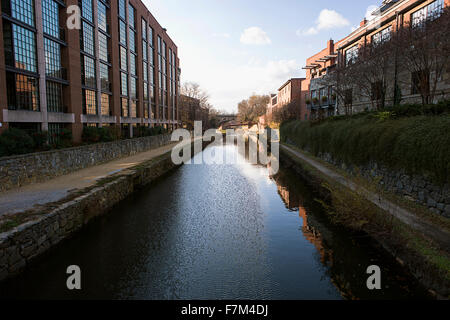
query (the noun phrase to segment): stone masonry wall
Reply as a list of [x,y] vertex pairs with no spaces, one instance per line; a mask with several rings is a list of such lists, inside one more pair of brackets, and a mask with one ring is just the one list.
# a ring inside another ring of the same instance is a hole
[[170,153],[147,164],[141,165],[125,174],[120,174],[110,182],[92,189],[75,199],[60,205],[54,209],[42,209],[42,215],[11,230],[0,234],[0,281],[15,275],[20,272],[37,257],[65,239],[71,237],[93,218],[107,212],[116,204],[135,191],[135,189],[152,182],[176,166],[171,160]]
[[409,199],[426,206],[434,213],[450,218],[450,185],[446,184],[441,186],[434,184],[431,179],[419,175],[411,176],[407,174],[404,170],[399,170],[395,171],[379,166],[376,162],[362,167],[354,167],[334,160],[331,154],[320,154],[319,158],[353,175],[359,173],[365,178],[370,181],[379,180],[379,184],[385,189],[398,195],[409,198]]
[[95,144],[72,148],[24,155],[0,158],[0,192],[25,185],[44,181],[85,168],[113,160],[114,159],[132,155],[168,144],[171,138],[169,134],[163,135],[146,137]]

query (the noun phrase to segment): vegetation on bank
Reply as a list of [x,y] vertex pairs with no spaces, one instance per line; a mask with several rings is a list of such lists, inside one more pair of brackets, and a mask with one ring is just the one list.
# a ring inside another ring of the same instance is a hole
[[314,122],[290,121],[283,123],[280,128],[282,142],[289,142],[304,150],[311,152],[315,156],[326,153],[331,154],[335,160],[351,165],[359,166],[368,164],[374,161],[391,169],[404,169],[410,174],[417,174],[429,176],[438,183],[450,183],[450,100],[434,105],[404,105],[388,108],[380,112],[370,112],[362,113],[351,116],[337,116]]
[[449,298],[450,272],[450,256],[448,251],[437,242],[386,212],[368,200],[365,195],[366,191],[377,193],[383,197],[403,207],[413,214],[419,216],[421,220],[435,225],[448,232],[450,231],[450,224],[448,219],[429,213],[426,209],[412,203],[405,204],[403,199],[382,189],[376,182],[369,182],[361,176],[354,176],[347,173],[318,158],[314,159],[324,166],[334,170],[343,176],[352,181],[359,187],[356,191],[352,191],[324,174],[288,151],[281,149],[282,153],[290,156],[282,158],[288,165],[292,165],[321,197],[317,200],[324,208],[332,222],[351,230],[364,232],[380,244],[405,267],[426,287],[436,291],[442,297]]
[[[34,152],[49,151],[47,150],[67,148],[75,146],[72,137],[72,132],[68,129],[64,129],[59,132],[51,135],[45,131],[29,133],[27,131],[15,128],[10,128],[0,135],[0,157],[25,154]],[[84,127],[82,135],[82,145],[104,142],[110,142],[126,138],[122,133],[120,128],[116,126],[110,126],[106,127]],[[135,137],[153,136],[167,133],[168,130],[160,126],[151,128],[149,127],[138,127],[134,134]]]

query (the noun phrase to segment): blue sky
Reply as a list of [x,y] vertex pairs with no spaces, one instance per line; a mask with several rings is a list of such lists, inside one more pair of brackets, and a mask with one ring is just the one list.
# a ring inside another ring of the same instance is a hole
[[168,33],[178,46],[182,72],[181,82],[191,81],[199,83],[209,94],[214,108],[231,112],[237,111],[237,103],[254,93],[263,94],[274,92],[289,78],[304,76],[303,67],[307,58],[324,48],[328,39],[339,40],[348,34],[364,17],[369,9],[380,4],[382,0],[281,0],[275,1],[253,0],[142,0],[162,26],[168,29]]

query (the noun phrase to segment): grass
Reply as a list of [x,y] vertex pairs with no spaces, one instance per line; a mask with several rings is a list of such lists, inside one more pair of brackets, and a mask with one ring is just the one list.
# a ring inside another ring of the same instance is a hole
[[[367,200],[358,192],[354,192],[334,181],[304,161],[296,157],[289,152],[282,149],[282,152],[288,154],[290,158],[312,177],[308,179],[316,188],[329,195],[326,200],[318,200],[323,206],[329,215],[332,222],[350,229],[365,232],[385,247],[392,255],[404,261],[406,266],[413,274],[417,274],[418,269],[430,279],[430,283],[435,282],[448,284],[450,280],[450,253],[442,249],[431,239],[407,225]],[[382,196],[391,201],[430,222],[438,225],[449,231],[450,227],[449,219],[439,217],[423,207],[410,201],[391,194],[382,193]],[[361,177],[354,177],[343,171],[319,159],[312,157],[316,161],[340,174],[369,191],[378,192],[379,187],[375,183],[371,183]],[[418,278],[422,278],[419,273]]]
[[407,173],[412,175],[416,174],[431,178],[436,183],[441,184],[450,183],[450,114],[434,115],[423,115],[407,117],[378,117],[374,112],[350,117],[332,118],[319,123],[296,121],[285,123],[281,126],[281,138],[283,142],[291,142],[302,150],[308,150],[315,156],[326,153],[331,154],[335,160],[343,162],[349,165],[362,166],[375,162],[393,170],[404,169]]

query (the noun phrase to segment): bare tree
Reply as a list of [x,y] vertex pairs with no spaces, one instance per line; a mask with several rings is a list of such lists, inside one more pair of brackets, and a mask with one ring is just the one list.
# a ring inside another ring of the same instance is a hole
[[295,100],[279,108],[277,108],[273,111],[272,118],[273,121],[280,124],[286,121],[298,119],[298,110],[300,110],[300,103]]
[[358,72],[355,67],[351,64],[346,65],[345,62],[338,64],[332,69],[322,78],[319,80],[320,86],[331,86],[336,99],[338,103],[344,107],[344,115],[351,115],[353,108],[353,92],[355,87],[354,74]]
[[393,42],[388,39],[383,39],[379,42],[373,42],[360,48],[358,58],[352,66],[352,79],[362,96],[366,98],[371,103],[372,109],[383,110],[385,107],[389,85],[393,77],[394,64],[393,47]]
[[180,90],[182,95],[183,95],[200,100],[200,106],[203,108],[211,109],[213,107],[212,106],[209,102],[209,98],[210,98],[209,94],[204,90],[202,89],[198,83],[192,82],[185,82],[182,86]]
[[435,102],[435,98],[437,93],[437,86],[448,66],[450,54],[450,9],[446,8],[441,11],[437,11],[432,15],[421,21],[414,21],[406,24],[398,30],[395,36],[395,45],[398,47],[400,68],[407,71],[411,75],[405,80],[412,84],[412,93],[417,93],[421,95],[423,105]]

